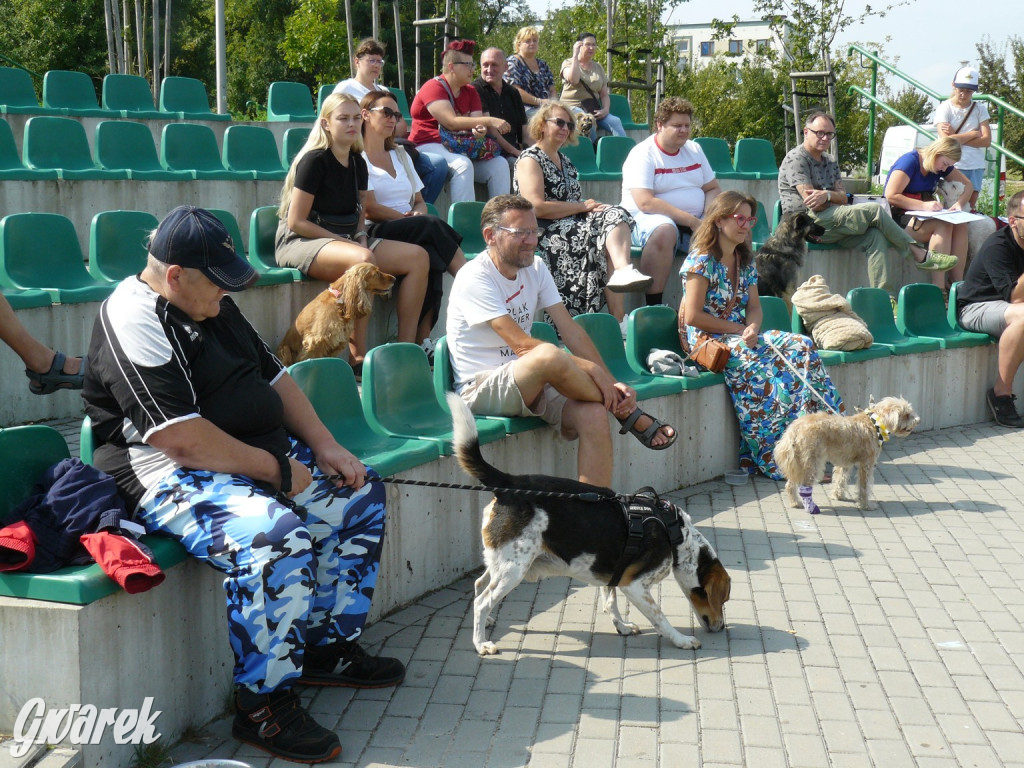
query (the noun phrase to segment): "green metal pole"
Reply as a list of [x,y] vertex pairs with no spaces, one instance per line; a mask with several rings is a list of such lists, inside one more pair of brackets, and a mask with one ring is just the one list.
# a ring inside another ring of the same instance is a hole
[[[999,202],[1000,180],[1002,161],[1002,153],[997,149],[996,155],[993,194],[992,213],[993,218],[999,216]],[[1004,109],[1001,105],[997,105],[997,119],[998,143],[1003,144],[1004,116]]]
[[[869,185],[872,183],[874,163],[873,156],[874,147],[875,131],[876,109],[874,101],[871,100],[869,110],[869,131],[867,149],[867,176]],[[872,60],[871,67],[871,94],[873,98],[877,97],[876,93],[877,85],[877,63]]]

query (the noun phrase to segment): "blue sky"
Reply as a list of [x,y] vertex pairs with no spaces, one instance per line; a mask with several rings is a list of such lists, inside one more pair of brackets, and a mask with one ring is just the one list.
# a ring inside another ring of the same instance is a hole
[[[899,56],[898,67],[922,83],[945,93],[949,90],[953,74],[962,59],[977,67],[976,43],[988,35],[998,48],[1015,30],[1019,36],[1024,36],[1018,13],[1007,0],[973,0],[967,4],[960,0],[911,0],[909,5],[895,9],[886,16],[849,29],[840,36],[843,50],[849,42],[874,42],[883,45],[883,58],[890,61]],[[699,23],[715,18],[730,18],[735,14],[745,21],[752,18],[753,3],[748,0],[687,0],[675,9],[668,21],[678,23]],[[558,0],[531,0],[531,7],[542,17],[548,6],[561,7]],[[851,13],[865,6],[864,0],[847,0],[847,12]],[[541,58],[560,60],[562,53],[544,51],[542,42]],[[881,7],[885,0],[878,0],[870,4]]]

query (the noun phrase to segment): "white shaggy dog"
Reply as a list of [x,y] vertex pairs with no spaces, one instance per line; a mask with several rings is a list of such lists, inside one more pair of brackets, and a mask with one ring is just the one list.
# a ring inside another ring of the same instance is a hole
[[901,398],[887,397],[876,404],[872,402],[867,409],[848,417],[821,412],[803,415],[788,426],[775,448],[775,460],[786,479],[786,491],[793,507],[803,506],[811,515],[820,512],[812,497],[812,486],[821,480],[826,462],[834,464],[831,495],[834,500],[852,500],[848,486],[849,471],[856,466],[858,472],[856,501],[861,509],[873,509],[877,506],[870,500],[874,468],[884,442],[892,435],[903,437],[909,435],[920,421],[909,402]]

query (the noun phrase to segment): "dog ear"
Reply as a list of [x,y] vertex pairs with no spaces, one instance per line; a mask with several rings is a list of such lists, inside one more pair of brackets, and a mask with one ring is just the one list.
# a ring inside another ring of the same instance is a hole
[[372,296],[366,288],[366,281],[371,270],[376,268],[370,264],[361,264],[349,269],[346,273],[345,287],[342,294],[347,313],[354,318],[370,314],[372,307]]
[[875,403],[874,399],[873,394],[869,394],[868,408],[870,408],[874,407]]

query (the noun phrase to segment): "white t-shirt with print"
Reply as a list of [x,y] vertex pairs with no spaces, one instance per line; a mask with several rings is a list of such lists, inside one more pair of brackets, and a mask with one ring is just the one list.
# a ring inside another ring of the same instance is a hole
[[535,257],[532,265],[519,270],[515,279],[510,280],[501,275],[486,250],[462,267],[455,277],[449,298],[446,331],[457,393],[481,372],[491,371],[516,358],[516,354],[490,326],[490,321],[507,313],[529,335],[536,311],[560,304],[562,300],[546,265],[540,257]]
[[700,145],[690,139],[673,155],[658,147],[655,133],[632,148],[622,168],[622,207],[632,214],[639,212],[630,190],[635,188],[650,189],[656,197],[699,218],[703,216],[705,197],[703,186],[715,179],[715,175]]

